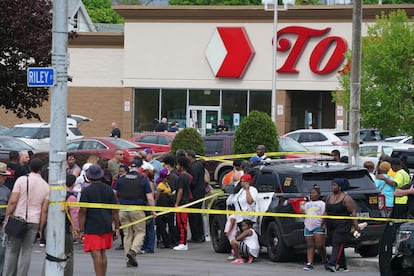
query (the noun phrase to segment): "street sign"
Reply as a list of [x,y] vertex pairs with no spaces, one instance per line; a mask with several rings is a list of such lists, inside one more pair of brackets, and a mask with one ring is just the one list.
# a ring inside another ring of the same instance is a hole
[[54,86],[55,83],[54,78],[54,68],[48,67],[29,67],[27,70],[27,86],[30,87],[49,87]]

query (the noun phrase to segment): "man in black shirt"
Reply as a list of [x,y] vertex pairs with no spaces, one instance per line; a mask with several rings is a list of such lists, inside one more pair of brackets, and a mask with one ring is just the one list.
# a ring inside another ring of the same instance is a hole
[[112,130],[109,136],[112,137],[117,138],[121,138],[121,132],[119,128],[118,127],[116,122],[113,122],[111,126],[112,128]]
[[166,117],[163,117],[161,121],[162,122],[157,123],[157,125],[155,127],[154,131],[157,132],[164,132],[168,130],[168,121]]
[[[190,186],[192,194],[192,201],[195,201],[204,197],[205,195],[205,187],[206,187],[204,178],[205,174],[205,168],[203,162],[196,160],[195,156],[195,152],[192,150],[186,150],[186,156],[190,164],[189,168],[189,172],[193,177],[192,181]],[[191,241],[194,242],[201,243],[205,241],[205,237],[204,232],[202,216],[200,213],[191,213],[188,215],[191,233]],[[195,208],[202,209],[202,202],[196,204],[191,206],[191,208]]]
[[12,191],[14,186],[15,181],[21,176],[25,175],[29,173],[29,171],[27,167],[20,164],[20,155],[23,154],[27,153],[28,155],[27,151],[25,151],[21,153],[17,151],[11,151],[9,154],[9,162],[7,165],[7,169],[10,173],[4,184],[7,187]]

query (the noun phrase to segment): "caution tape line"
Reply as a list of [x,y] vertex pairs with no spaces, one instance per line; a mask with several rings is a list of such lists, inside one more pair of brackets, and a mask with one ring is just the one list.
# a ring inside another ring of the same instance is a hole
[[[337,216],[325,215],[311,215],[292,213],[259,212],[236,211],[230,210],[204,209],[181,207],[173,207],[151,206],[120,205],[114,204],[105,204],[83,203],[75,203],[69,202],[64,205],[71,206],[76,206],[88,208],[120,209],[123,210],[135,210],[150,211],[182,213],[194,213],[222,215],[229,215],[233,214],[247,216],[277,217],[288,218],[316,218],[348,220],[356,220],[386,222],[390,221],[397,222],[414,222],[414,219],[396,219],[388,218],[366,217]],[[160,213],[156,214],[160,216]]]
[[[245,158],[249,158],[256,155],[256,153],[249,153],[245,154],[235,154],[231,155],[211,156],[208,157],[204,156],[196,156],[199,158],[207,161],[210,160],[214,160],[228,162],[232,162],[234,158],[235,159],[241,158],[241,159]],[[328,158],[330,154],[331,153],[317,152],[266,152],[266,156],[270,157],[271,156],[281,156],[299,154],[303,155],[307,155],[310,157],[312,157],[316,155],[327,155]]]

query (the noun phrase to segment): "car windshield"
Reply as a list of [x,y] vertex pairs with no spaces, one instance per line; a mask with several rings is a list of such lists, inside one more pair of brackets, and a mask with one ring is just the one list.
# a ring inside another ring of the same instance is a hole
[[351,186],[347,191],[362,190],[372,190],[377,188],[375,184],[370,177],[367,171],[362,169],[357,171],[341,171],[318,173],[307,173],[303,175],[303,192],[309,192],[315,184],[319,186],[322,194],[327,194],[331,193],[331,186],[333,178],[346,178]]
[[120,138],[111,140],[111,144],[112,142],[116,147],[120,149],[135,148],[139,147],[138,145],[129,141],[122,139],[118,139]]
[[0,138],[0,149],[7,149],[18,150],[25,149],[32,150],[33,148],[22,141],[17,139],[9,138]]
[[340,140],[349,142],[350,140],[349,132],[338,132],[333,134],[338,137]]
[[307,152],[308,150],[301,144],[289,137],[279,137],[279,151],[282,152]]
[[5,131],[3,135],[15,137],[28,138],[35,138],[37,133],[38,132],[40,128],[28,127],[13,127],[6,131]]

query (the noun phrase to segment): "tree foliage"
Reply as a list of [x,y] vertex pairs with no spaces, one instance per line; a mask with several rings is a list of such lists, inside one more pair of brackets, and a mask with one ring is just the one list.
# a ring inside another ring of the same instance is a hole
[[[394,135],[402,132],[408,134],[414,133],[414,84],[414,29],[404,10],[400,10],[386,15],[377,16],[376,23],[368,27],[367,37],[363,38],[362,44],[361,83],[361,125],[365,127],[379,128],[384,135]],[[341,102],[337,92],[334,98],[338,102],[349,106],[350,84],[350,67],[341,71],[339,79],[341,87],[345,92]]]
[[15,113],[17,117],[30,119],[35,118],[40,119],[39,115],[32,110],[42,106],[43,102],[48,100],[49,93],[47,88],[27,88],[27,67],[47,67],[51,65],[52,21],[52,16],[51,12],[52,8],[50,0],[39,0],[35,1],[27,0],[10,0],[8,1],[0,1],[0,81],[0,106],[11,112]]
[[197,155],[204,155],[205,153],[205,147],[202,138],[195,128],[186,128],[184,129],[179,131],[173,140],[172,144],[171,145],[171,151],[174,155],[178,149],[190,150],[194,150]]
[[247,117],[242,120],[240,124],[235,133],[233,146],[233,150],[235,154],[242,153],[250,153],[255,152],[257,145],[266,145],[266,150],[270,152],[277,151],[279,146],[277,130],[269,115],[267,113],[256,111],[252,111]]
[[83,0],[83,2],[85,6],[92,21],[92,22],[97,23],[109,23],[116,24],[123,23],[124,21],[122,17],[115,12],[112,8],[112,4],[111,0]]

